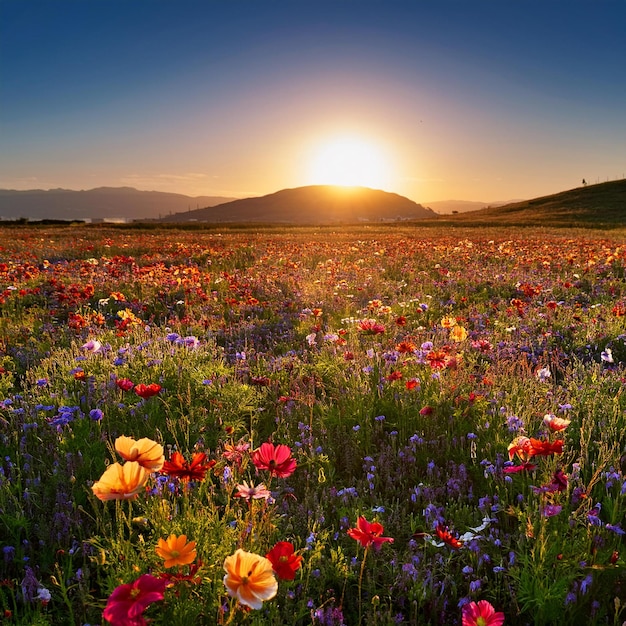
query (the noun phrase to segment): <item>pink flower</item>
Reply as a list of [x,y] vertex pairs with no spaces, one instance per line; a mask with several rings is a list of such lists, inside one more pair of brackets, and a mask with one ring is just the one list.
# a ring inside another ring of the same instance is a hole
[[157,578],[145,573],[132,583],[120,585],[111,593],[103,613],[105,619],[115,626],[145,626],[148,622],[141,616],[150,603],[163,599],[167,581]]
[[271,496],[271,492],[266,487],[263,482],[255,486],[252,482],[249,486],[245,480],[243,483],[236,485],[237,491],[234,495],[234,497],[243,498],[248,501],[252,499],[263,499],[268,500]]
[[501,626],[504,622],[505,618],[503,612],[496,612],[493,606],[487,600],[482,600],[477,603],[471,602],[463,607],[462,612],[462,626]]
[[269,471],[271,475],[279,477],[289,477],[295,470],[297,465],[295,460],[291,455],[291,450],[287,445],[281,444],[275,445],[269,442],[262,444],[259,448],[253,451],[252,456],[252,460],[257,469],[265,470]]

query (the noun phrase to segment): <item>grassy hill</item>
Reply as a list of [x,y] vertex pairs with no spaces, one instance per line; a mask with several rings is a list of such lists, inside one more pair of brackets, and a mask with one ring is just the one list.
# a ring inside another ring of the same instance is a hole
[[397,194],[361,187],[342,187],[327,185],[315,185],[282,190],[262,197],[248,198],[229,202],[207,208],[175,214],[162,219],[163,222],[184,222],[233,223],[318,224],[398,221],[436,218],[436,213],[411,200]]
[[600,227],[606,228],[626,227],[626,179],[577,188],[551,195],[509,204],[504,206],[492,207],[460,214],[443,216],[438,222],[462,225],[522,225],[555,226]]

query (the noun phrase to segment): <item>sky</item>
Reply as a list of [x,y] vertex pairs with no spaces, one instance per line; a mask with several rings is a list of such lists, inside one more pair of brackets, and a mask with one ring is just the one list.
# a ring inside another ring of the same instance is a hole
[[453,199],[488,202],[531,198],[597,182],[625,177],[626,161],[626,0],[82,0],[0,0],[0,189],[88,189],[105,186],[216,196],[249,197],[310,184],[358,184],[397,193],[422,203]]

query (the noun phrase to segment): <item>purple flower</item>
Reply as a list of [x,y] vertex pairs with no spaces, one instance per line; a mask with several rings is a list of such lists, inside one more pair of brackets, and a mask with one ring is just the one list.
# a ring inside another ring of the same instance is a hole
[[94,421],[101,421],[104,415],[102,411],[101,410],[96,408],[97,409],[92,409],[89,413],[90,418]]

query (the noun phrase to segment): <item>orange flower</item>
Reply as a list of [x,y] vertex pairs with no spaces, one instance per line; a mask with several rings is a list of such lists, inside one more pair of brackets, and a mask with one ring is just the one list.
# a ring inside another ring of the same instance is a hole
[[115,449],[125,461],[135,461],[148,470],[152,472],[158,471],[163,467],[164,461],[164,453],[163,446],[148,438],[143,438],[137,441],[130,437],[124,436],[119,436],[115,442]]
[[448,531],[448,529],[440,525],[438,525],[435,530],[435,533],[438,538],[453,549],[460,549],[463,544]]
[[195,541],[187,542],[187,538],[185,534],[177,536],[173,533],[166,539],[160,538],[156,549],[158,556],[164,559],[164,567],[169,568],[175,566],[187,565],[193,562],[196,558]]
[[101,501],[112,500],[131,500],[136,498],[138,494],[142,491],[148,479],[150,472],[138,463],[133,461],[123,464],[115,463],[109,466],[98,481],[92,487],[93,492]]
[[450,331],[450,336],[449,334],[451,340],[458,343],[463,341],[467,338],[468,334],[467,330],[464,327],[456,325]]
[[527,461],[531,455],[530,452],[531,447],[530,438],[523,436],[518,436],[509,444],[508,449],[509,458],[511,461],[516,454],[523,461]]
[[552,442],[543,440],[539,440],[534,438],[530,438],[530,456],[550,456],[554,454],[561,454],[563,451],[563,446],[564,442],[561,438]]
[[233,555],[226,557],[224,567],[226,574],[223,580],[229,595],[237,599],[241,604],[253,609],[260,609],[264,601],[272,599],[276,595],[278,588],[278,584],[274,575],[272,564],[266,557],[247,552],[238,548]]
[[207,458],[206,453],[200,452],[194,453],[191,463],[188,462],[180,452],[176,451],[172,454],[170,461],[165,461],[161,471],[167,475],[177,477],[185,483],[191,480],[200,481],[204,480],[207,472],[210,469],[216,464],[215,460],[205,462]]

